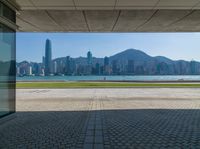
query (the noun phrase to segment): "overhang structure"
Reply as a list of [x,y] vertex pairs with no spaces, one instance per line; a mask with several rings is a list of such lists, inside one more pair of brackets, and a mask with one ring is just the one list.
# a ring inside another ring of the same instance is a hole
[[[18,31],[25,32],[200,32],[200,0],[16,0],[16,4],[19,6],[19,10],[17,14],[17,19]],[[13,3],[14,0],[9,0]]]

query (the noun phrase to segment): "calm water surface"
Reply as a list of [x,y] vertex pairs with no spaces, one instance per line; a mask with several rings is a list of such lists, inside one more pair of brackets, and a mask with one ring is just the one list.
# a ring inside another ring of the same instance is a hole
[[43,76],[33,76],[17,77],[17,81],[79,81],[96,80],[101,81],[107,79],[105,80],[116,81],[114,80],[123,81],[176,81],[180,80],[191,81],[200,81],[200,75],[162,75],[158,76]]

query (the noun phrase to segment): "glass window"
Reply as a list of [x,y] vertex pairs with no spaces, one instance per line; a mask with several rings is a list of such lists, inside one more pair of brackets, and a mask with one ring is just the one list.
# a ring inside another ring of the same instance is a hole
[[15,70],[16,66],[15,57],[16,41],[15,36],[15,31],[9,28],[2,24],[0,24],[0,117],[15,111]]

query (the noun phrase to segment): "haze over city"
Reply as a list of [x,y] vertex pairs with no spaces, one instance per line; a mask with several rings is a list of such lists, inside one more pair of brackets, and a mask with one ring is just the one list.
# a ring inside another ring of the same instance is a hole
[[90,50],[93,54],[94,57],[98,57],[111,56],[124,50],[132,48],[141,50],[149,55],[154,56],[159,56],[157,55],[165,56],[171,59],[176,60],[180,60],[180,59],[189,61],[193,60],[200,61],[200,51],[199,49],[200,33],[17,33],[17,62],[20,62],[26,60],[34,62],[42,62],[42,56],[44,56],[44,48],[45,50],[44,42],[48,37],[52,42],[52,53],[53,59],[58,57],[69,56],[73,57],[86,56],[86,53]]

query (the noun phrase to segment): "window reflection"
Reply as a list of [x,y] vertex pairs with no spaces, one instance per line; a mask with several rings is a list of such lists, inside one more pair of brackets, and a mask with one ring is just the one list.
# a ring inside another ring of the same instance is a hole
[[16,48],[15,41],[15,31],[9,28],[2,24],[0,24],[0,117],[4,115],[15,111],[15,65],[16,67],[15,60],[15,46]]

